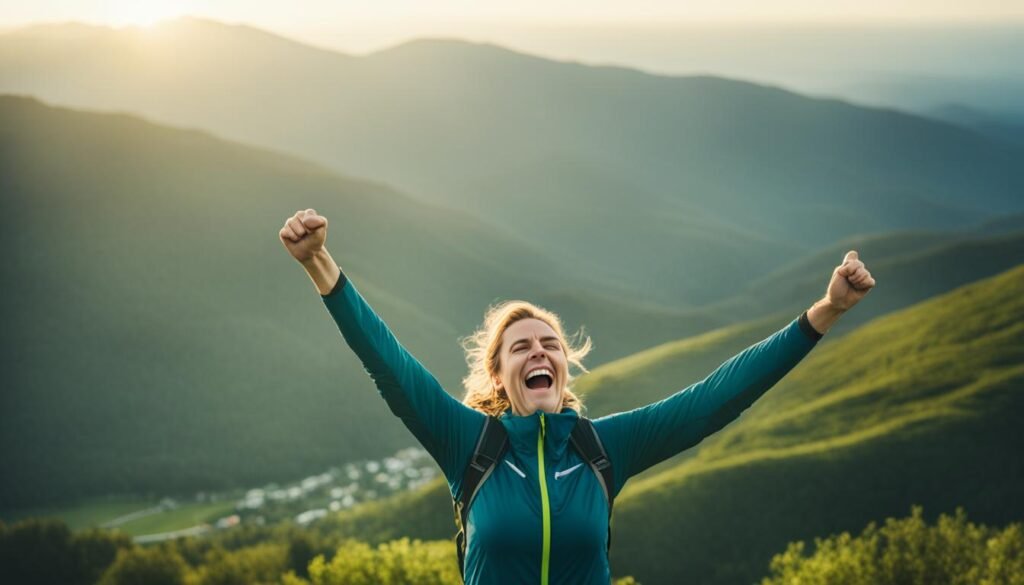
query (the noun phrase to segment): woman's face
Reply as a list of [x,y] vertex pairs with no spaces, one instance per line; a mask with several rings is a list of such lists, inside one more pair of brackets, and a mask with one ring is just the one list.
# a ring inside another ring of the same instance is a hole
[[528,317],[515,322],[504,331],[499,356],[500,373],[494,376],[493,381],[496,387],[504,388],[510,399],[514,414],[527,417],[538,410],[549,413],[558,413],[561,409],[562,395],[568,376],[567,360],[561,343],[555,331],[546,322]]

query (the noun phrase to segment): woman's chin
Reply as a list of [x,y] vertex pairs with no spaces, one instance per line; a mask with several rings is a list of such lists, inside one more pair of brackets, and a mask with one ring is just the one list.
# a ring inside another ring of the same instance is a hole
[[531,394],[527,395],[528,401],[535,409],[550,413],[557,412],[558,402],[558,395],[556,389],[550,388],[543,390],[530,390]]

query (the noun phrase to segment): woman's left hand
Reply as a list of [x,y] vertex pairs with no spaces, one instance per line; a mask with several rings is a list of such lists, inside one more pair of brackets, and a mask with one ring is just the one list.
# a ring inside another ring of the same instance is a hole
[[826,297],[835,308],[845,311],[857,304],[875,285],[875,280],[865,266],[859,259],[857,251],[851,250],[846,255],[841,265],[835,269],[828,287]]

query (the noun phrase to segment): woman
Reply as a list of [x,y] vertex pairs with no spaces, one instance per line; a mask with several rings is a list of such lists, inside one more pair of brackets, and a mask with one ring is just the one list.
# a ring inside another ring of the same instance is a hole
[[[463,476],[487,415],[499,415],[511,447],[480,488],[467,518],[466,583],[562,583],[609,584],[610,574],[607,555],[608,505],[598,475],[579,470],[586,467],[575,449],[569,448],[569,436],[580,414],[581,402],[569,389],[569,364],[578,365],[589,349],[589,339],[579,348],[569,344],[556,315],[518,300],[490,309],[482,328],[466,341],[470,369],[464,403],[455,400],[399,343],[342,272],[325,248],[328,221],[308,208],[288,219],[278,235],[286,248],[305,268],[349,346],[358,356],[389,406],[439,464],[456,499],[461,495]],[[726,361],[705,379],[656,403],[592,421],[613,467],[614,485],[609,487],[613,498],[633,475],[692,446],[729,423],[795,366],[841,315],[862,299],[876,283],[853,250],[834,271],[825,297],[779,331]]]

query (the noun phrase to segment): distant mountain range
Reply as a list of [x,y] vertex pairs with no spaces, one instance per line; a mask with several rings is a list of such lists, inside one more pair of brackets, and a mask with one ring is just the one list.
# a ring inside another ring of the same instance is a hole
[[[0,97],[0,211],[13,220],[1,240],[11,254],[3,265],[8,386],[3,395],[4,424],[0,426],[0,466],[14,470],[0,485],[0,509],[108,493],[178,493],[288,478],[351,459],[383,456],[413,440],[393,417],[338,334],[307,278],[277,242],[277,230],[294,209],[315,207],[331,220],[328,244],[337,259],[409,349],[457,396],[465,367],[457,340],[477,326],[487,305],[501,298],[527,298],[561,313],[571,332],[584,325],[597,346],[587,363],[593,367],[650,347],[757,317],[766,319],[759,329],[792,318],[822,294],[831,270],[848,247],[860,249],[884,287],[829,333],[834,338],[856,323],[1024,262],[1018,216],[963,232],[912,234],[842,241],[816,255],[767,268],[777,272],[749,289],[722,289],[718,304],[669,309],[640,302],[617,281],[601,279],[530,242],[491,229],[471,215],[432,206],[377,183],[339,175],[309,162],[216,139],[206,133],[160,127],[127,115],[85,113],[47,106],[29,98]],[[716,353],[679,379],[689,379],[721,355]],[[760,330],[744,326],[732,349]]]
[[1019,145],[1024,145],[1024,117],[1018,118],[991,113],[961,104],[948,104],[944,106],[932,109],[929,113],[932,117],[948,121],[977,131],[990,137]]
[[656,76],[625,68],[588,66],[520,54],[494,45],[435,39],[417,40],[359,58],[313,48],[256,29],[183,18],[147,31],[70,25],[33,27],[0,36],[0,91],[26,93],[73,106],[130,111],[174,125],[204,128],[226,137],[294,153],[342,171],[382,180],[419,199],[475,215],[493,229],[533,243],[534,248],[574,263],[580,270],[623,287],[638,301],[675,307],[702,305],[721,299],[721,291],[767,274],[780,262],[847,237],[894,230],[955,228],[1024,210],[1024,148],[961,127],[890,110],[857,107],[837,100],[812,99],[777,88],[706,76],[682,77]]

